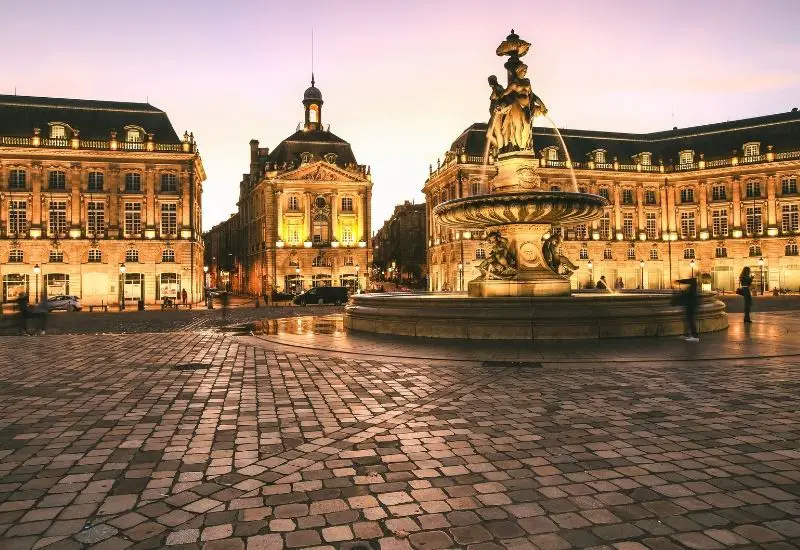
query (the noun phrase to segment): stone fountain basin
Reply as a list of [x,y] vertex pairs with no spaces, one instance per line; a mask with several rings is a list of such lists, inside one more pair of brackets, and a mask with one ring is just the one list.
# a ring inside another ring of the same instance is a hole
[[433,211],[438,222],[445,226],[468,228],[481,228],[513,224],[558,224],[586,222],[599,218],[609,201],[598,195],[582,193],[537,191],[488,194],[474,196],[447,201],[436,206]]
[[[672,291],[632,291],[613,293],[602,291],[575,291],[571,296],[470,298],[462,294],[366,294],[353,296],[345,309],[345,327],[349,330],[418,337],[436,338],[518,340],[593,339],[628,337],[657,337],[682,335],[687,332],[683,307],[674,305]],[[724,303],[716,299],[714,293],[703,292],[697,315],[700,332],[712,332],[727,329],[728,323]]]

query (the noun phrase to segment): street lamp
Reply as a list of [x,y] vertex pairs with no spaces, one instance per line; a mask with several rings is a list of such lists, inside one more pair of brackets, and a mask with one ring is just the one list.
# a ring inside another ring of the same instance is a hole
[[41,270],[40,265],[36,264],[33,269],[35,276],[36,301],[36,303],[39,303],[39,275]]
[[360,288],[359,273],[360,269],[360,265],[357,263],[355,266],[356,292],[358,293]]
[[694,278],[695,267],[696,263],[694,259],[693,258],[690,262],[691,272],[691,277]]
[[295,272],[296,276],[294,285],[295,287],[295,293],[299,293],[301,289],[300,280],[301,282],[300,275],[301,270],[299,266],[295,267]]
[[590,287],[593,287],[593,261],[589,260],[587,265],[589,270],[590,276]]
[[763,295],[764,293],[764,286],[765,288],[763,274],[764,261],[763,257],[760,257],[758,261],[760,269],[760,294]]
[[640,288],[644,290],[644,273],[645,261],[641,258],[639,264],[640,265],[641,277],[641,283]]
[[121,311],[125,309],[124,288],[124,275],[126,271],[126,267],[124,263],[119,265],[120,281],[120,307],[119,305]]

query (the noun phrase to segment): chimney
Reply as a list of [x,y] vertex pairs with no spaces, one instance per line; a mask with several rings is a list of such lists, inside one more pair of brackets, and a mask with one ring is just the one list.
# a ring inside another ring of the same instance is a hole
[[249,143],[250,143],[250,157],[251,173],[255,173],[258,160],[258,151],[259,141],[256,139],[251,139]]

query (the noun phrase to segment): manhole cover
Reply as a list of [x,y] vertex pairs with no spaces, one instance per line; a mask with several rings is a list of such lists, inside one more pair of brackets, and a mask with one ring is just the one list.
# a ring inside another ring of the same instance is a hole
[[494,368],[506,368],[510,367],[515,368],[543,368],[543,364],[540,362],[518,361],[484,361],[482,364],[483,367]]
[[208,369],[211,365],[206,364],[194,363],[189,363],[185,364],[181,364],[174,367],[177,370],[188,371],[192,371]]

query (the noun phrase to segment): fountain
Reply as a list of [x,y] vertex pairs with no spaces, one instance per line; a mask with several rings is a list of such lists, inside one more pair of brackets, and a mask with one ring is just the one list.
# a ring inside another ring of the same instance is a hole
[[[533,141],[532,121],[535,116],[547,116],[547,107],[532,90],[525,63],[521,60],[531,46],[512,31],[496,50],[497,56],[505,56],[508,84],[504,88],[494,75],[489,77],[491,118],[487,130],[486,162],[493,156],[497,172],[491,182],[490,194],[453,199],[437,205],[432,212],[440,225],[455,229],[484,230],[493,247],[478,267],[481,276],[468,283],[468,296],[447,294],[407,295],[362,295],[353,297],[345,312],[345,324],[348,329],[417,336],[486,339],[537,339],[590,338],[681,334],[685,331],[681,308],[672,304],[671,293],[654,291],[611,294],[607,292],[572,293],[569,276],[576,267],[559,252],[560,236],[552,232],[552,225],[588,222],[601,216],[609,201],[597,195],[577,192],[577,180],[572,172],[572,187],[566,191],[543,189],[539,160],[536,156]],[[701,333],[727,328],[724,306],[710,293],[703,293],[698,314]],[[565,150],[567,146],[555,128]]]

